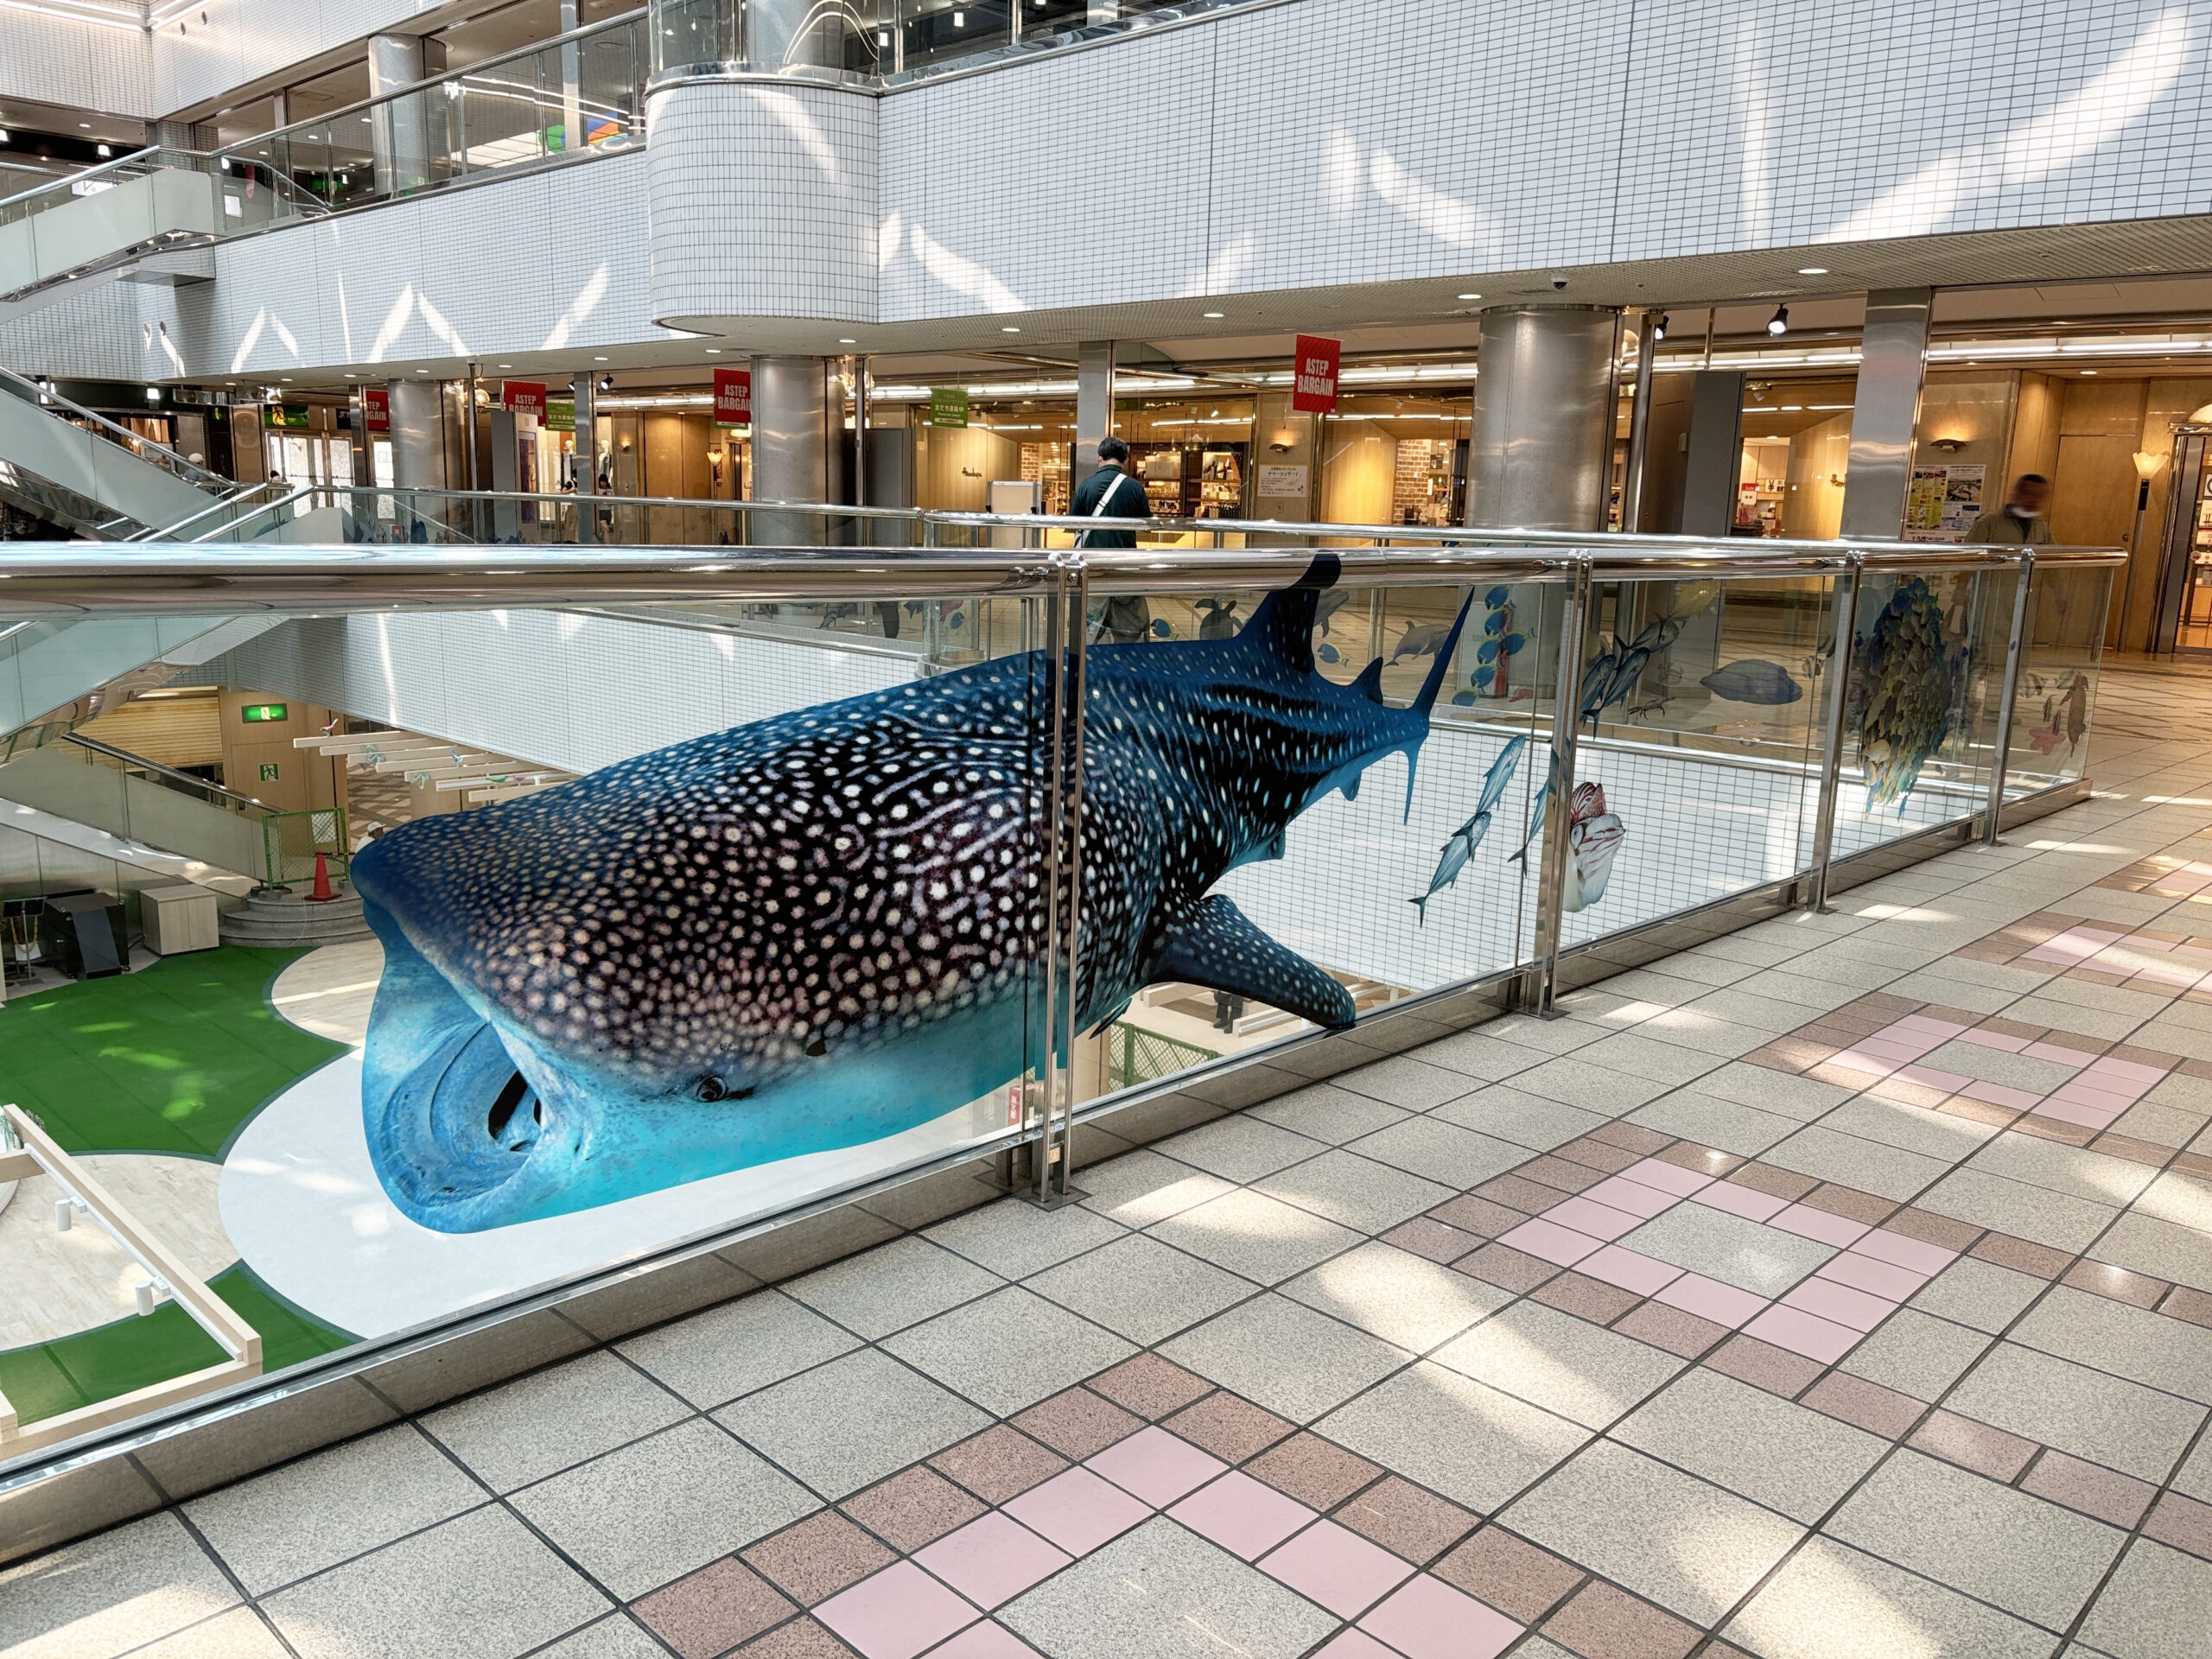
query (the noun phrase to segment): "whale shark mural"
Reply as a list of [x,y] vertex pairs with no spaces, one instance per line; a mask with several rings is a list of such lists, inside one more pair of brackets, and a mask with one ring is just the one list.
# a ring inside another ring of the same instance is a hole
[[[1032,652],[742,727],[626,760],[552,791],[406,824],[359,853],[353,874],[387,960],[368,1027],[362,1099],[372,1160],[393,1204],[426,1228],[460,1233],[577,1211],[738,1168],[869,1141],[936,1119],[1021,1075],[1041,1046],[1046,926],[1039,849],[1050,709],[1043,654]],[[1457,622],[1410,709],[1382,702],[1378,660],[1350,685],[1332,684],[1313,666],[1317,601],[1339,570],[1325,554],[1227,640],[1092,646],[1088,658],[1079,1025],[1105,1022],[1150,982],[1181,981],[1260,1001],[1329,1027],[1354,1020],[1352,998],[1333,977],[1267,937],[1211,887],[1237,865],[1281,855],[1287,825],[1333,789],[1353,797],[1366,767],[1395,753],[1414,763],[1455,653]]]

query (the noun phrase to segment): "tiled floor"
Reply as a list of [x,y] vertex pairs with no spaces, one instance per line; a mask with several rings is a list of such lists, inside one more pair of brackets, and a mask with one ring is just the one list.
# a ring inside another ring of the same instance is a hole
[[1007,1202],[0,1572],[0,1655],[22,1656],[423,1655],[915,1659],[1245,1655],[1338,1659],[1967,1656],[2183,1659],[2212,1644],[2212,682],[2120,671],[2101,699],[2094,800],[2019,832],[2000,850],[1961,850],[1845,895],[1836,915],[1780,919],[1572,995],[1563,1020],[1505,1020],[1344,1075],[1084,1173],[1088,1203],[1051,1216]]

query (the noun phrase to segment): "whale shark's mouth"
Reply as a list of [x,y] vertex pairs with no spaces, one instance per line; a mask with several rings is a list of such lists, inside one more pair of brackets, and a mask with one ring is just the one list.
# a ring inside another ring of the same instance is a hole
[[388,1194],[408,1217],[438,1231],[473,1231],[521,1208],[544,1182],[543,1161],[559,1163],[563,1125],[526,1069],[535,1063],[513,1053],[498,1027],[472,1007],[427,959],[381,906],[365,897],[365,913],[385,949],[385,966],[372,1011],[362,1084],[365,1128],[372,1162]]

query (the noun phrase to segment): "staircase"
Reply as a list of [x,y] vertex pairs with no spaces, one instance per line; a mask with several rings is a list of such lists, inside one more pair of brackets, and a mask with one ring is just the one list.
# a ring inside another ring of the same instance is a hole
[[243,906],[222,913],[219,934],[223,944],[270,948],[300,948],[365,939],[373,937],[363,916],[362,899],[354,893],[341,890],[339,898],[322,903],[308,902],[302,894],[269,891],[255,893]]

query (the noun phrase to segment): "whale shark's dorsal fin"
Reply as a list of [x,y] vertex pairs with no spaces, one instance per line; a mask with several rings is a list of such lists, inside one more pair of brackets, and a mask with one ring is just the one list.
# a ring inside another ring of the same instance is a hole
[[1188,922],[1170,931],[1167,941],[1147,977],[1150,982],[1181,982],[1255,1000],[1327,1027],[1340,1028],[1353,1024],[1357,1011],[1350,993],[1332,977],[1262,932],[1225,895],[1217,894],[1202,901]]
[[1377,703],[1385,702],[1381,684],[1383,660],[1379,655],[1371,658],[1352,683],[1352,689],[1363,694],[1369,701]]
[[1341,560],[1336,554],[1317,554],[1306,569],[1290,588],[1270,594],[1236,636],[1239,643],[1256,645],[1294,672],[1309,673],[1315,671],[1312,634],[1315,626],[1319,592],[1334,585],[1341,571]]

